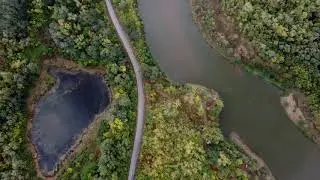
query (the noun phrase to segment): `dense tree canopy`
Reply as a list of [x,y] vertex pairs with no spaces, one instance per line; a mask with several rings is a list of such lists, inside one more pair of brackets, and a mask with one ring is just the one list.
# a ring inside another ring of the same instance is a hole
[[305,93],[308,97],[308,101],[315,117],[317,126],[320,127],[320,41],[320,0],[289,0],[285,1],[271,0],[266,1],[254,0],[242,1],[244,0],[197,0],[194,6],[197,20],[205,30],[206,37],[211,40],[210,44],[218,43],[226,50],[225,54],[234,56],[244,64],[253,69],[261,71],[264,76],[271,79],[285,88],[290,89],[297,89]]
[[1,31],[0,37],[4,37],[2,36],[13,38],[21,38],[26,36],[27,34],[27,25],[28,21],[27,8],[27,1],[25,0],[1,0],[0,3],[0,25],[1,23],[0,29],[0,33]]
[[[7,1],[2,0],[0,10],[1,17],[0,24],[1,37],[0,48],[0,179],[37,179],[31,155],[27,148],[26,128],[29,115],[26,111],[26,101],[30,88],[39,75],[42,60],[44,55],[51,56],[65,56],[74,60],[84,66],[99,66],[106,69],[108,73],[105,78],[112,92],[112,103],[109,108],[108,115],[99,127],[99,132],[91,146],[77,155],[60,173],[57,179],[125,179],[127,175],[136,118],[136,92],[134,74],[115,32],[105,13],[103,0],[34,0],[28,1],[28,12],[26,1],[20,0]],[[152,57],[144,39],[143,27],[138,15],[135,0],[115,0],[114,4],[121,21],[132,39],[135,51],[143,67],[146,80],[148,106],[147,111],[147,121],[145,138],[138,177],[142,179],[147,178],[214,178],[218,179],[235,178],[247,178],[246,172],[240,167],[247,162],[251,168],[253,163],[231,144],[224,140],[218,126],[218,116],[222,107],[222,102],[213,91],[198,87],[173,84],[167,80]]]
[[[247,158],[244,162],[245,158],[232,147],[225,143],[223,136],[218,126],[218,117],[223,105],[215,92],[209,90],[199,86],[190,85],[184,86],[176,86],[163,83],[163,87],[151,84],[146,87],[152,89],[148,98],[148,116],[146,126],[142,153],[140,161],[140,166],[138,175],[138,179],[227,179],[231,178],[244,179],[247,177],[245,172],[241,168],[242,164],[249,163]],[[216,167],[216,172],[211,169]],[[227,151],[227,147],[231,150]]]
[[27,1],[23,0],[2,0],[0,3],[0,62],[0,179],[34,179],[35,173],[34,167],[30,165],[32,161],[31,153],[27,149],[27,139],[26,135],[27,115],[25,107],[25,103],[28,91],[30,86],[37,76],[39,69],[39,58],[50,50],[42,45],[36,40],[28,37],[28,29]]
[[78,60],[110,60],[108,61],[122,60],[124,57],[119,41],[112,26],[105,18],[104,5],[102,1],[63,1],[57,0],[53,8],[52,22],[50,25],[50,31],[52,38],[59,48],[61,48],[63,52]]
[[274,0],[266,1],[259,1],[255,0],[245,1],[230,0],[221,2],[223,8],[230,16],[234,17],[241,31],[251,42],[257,49],[258,56],[273,68],[270,69],[276,73],[275,77],[290,87],[299,88],[309,95],[310,102],[317,118],[320,119],[320,72],[318,68],[320,64],[320,0],[304,0],[298,1],[294,0],[284,1],[278,1]]
[[4,58],[4,61],[0,70],[0,118],[2,122],[0,125],[0,179],[20,179],[31,178],[34,174],[34,168],[30,166],[31,156],[26,147],[26,130],[27,114],[25,108],[25,101],[27,96],[27,92],[30,85],[35,78],[38,72],[38,61],[41,55],[45,54],[48,49],[47,49],[34,42],[29,39],[25,39],[21,40],[2,38],[0,42],[0,56]]

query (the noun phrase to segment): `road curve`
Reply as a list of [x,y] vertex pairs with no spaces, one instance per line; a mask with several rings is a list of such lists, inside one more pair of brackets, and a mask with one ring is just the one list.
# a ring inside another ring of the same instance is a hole
[[127,34],[123,29],[116,15],[110,0],[105,0],[107,10],[112,21],[120,38],[129,57],[134,70],[136,76],[136,80],[138,95],[137,118],[136,130],[135,134],[134,145],[131,157],[130,169],[129,171],[128,180],[132,180],[135,178],[135,174],[137,163],[139,156],[141,148],[143,132],[144,121],[145,103],[145,97],[144,90],[143,77],[139,62],[137,60],[134,54],[134,52],[131,44]]

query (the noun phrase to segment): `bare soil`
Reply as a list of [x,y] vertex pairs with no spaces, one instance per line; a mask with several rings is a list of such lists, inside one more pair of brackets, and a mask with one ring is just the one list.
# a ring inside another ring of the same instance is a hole
[[285,110],[290,120],[293,121],[296,126],[301,129],[304,134],[308,137],[312,139],[316,144],[320,145],[320,133],[316,126],[314,119],[315,119],[312,113],[308,107],[306,96],[301,93],[293,91],[289,95],[281,97],[281,103]]

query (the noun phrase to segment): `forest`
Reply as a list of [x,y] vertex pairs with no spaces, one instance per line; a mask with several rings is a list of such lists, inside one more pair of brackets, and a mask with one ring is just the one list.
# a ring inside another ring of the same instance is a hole
[[[72,60],[84,67],[101,67],[106,69],[107,73],[104,78],[112,91],[112,102],[108,111],[109,115],[99,126],[98,134],[91,143],[65,166],[61,167],[56,175],[57,179],[126,179],[132,146],[136,116],[136,91],[133,71],[126,55],[111,23],[106,14],[103,1],[99,0],[32,0],[28,1],[12,0],[0,2],[1,23],[0,64],[0,179],[37,179],[35,162],[28,148],[27,124],[32,115],[26,108],[26,101],[35,82],[39,77],[43,59],[50,57],[61,56]],[[263,170],[256,168],[256,163],[239,151],[235,145],[225,140],[219,127],[219,117],[223,104],[216,92],[199,86],[184,84],[177,84],[168,80],[157,65],[148,48],[145,41],[142,23],[137,12],[137,2],[133,0],[113,0],[120,20],[131,38],[137,56],[143,68],[147,97],[146,120],[144,141],[137,174],[137,179],[166,179],[170,177],[174,179],[247,179],[251,176],[263,176]]]
[[270,0],[266,1],[251,0],[247,1],[231,0],[194,0],[193,3],[195,20],[202,30],[205,37],[210,45],[214,44],[221,48],[222,54],[228,56],[254,71],[259,71],[259,74],[268,79],[285,90],[293,90],[301,92],[306,95],[307,103],[314,119],[314,126],[320,130],[320,41],[320,0],[301,0],[297,1],[293,0],[285,1]]

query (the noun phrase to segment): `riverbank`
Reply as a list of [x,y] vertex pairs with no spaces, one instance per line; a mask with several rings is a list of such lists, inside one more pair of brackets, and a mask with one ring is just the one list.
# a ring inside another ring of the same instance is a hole
[[[53,69],[61,71],[77,73],[78,72],[85,72],[93,75],[102,77],[106,76],[106,69],[97,67],[95,68],[87,68],[73,62],[62,57],[55,56],[45,58],[42,62],[40,74],[38,80],[36,80],[34,88],[28,93],[31,95],[27,100],[27,107],[29,116],[28,127],[28,137],[29,143],[28,148],[32,153],[38,177],[45,178],[55,178],[58,173],[67,162],[79,152],[93,143],[92,140],[96,135],[103,119],[108,113],[108,108],[104,111],[95,117],[93,121],[77,136],[77,138],[68,149],[66,153],[60,155],[59,159],[53,171],[48,172],[44,172],[39,166],[39,156],[35,146],[32,142],[31,137],[31,133],[33,124],[32,120],[35,114],[35,111],[40,111],[35,108],[41,99],[44,99],[53,92],[60,86],[60,81],[55,79],[49,71]],[[108,102],[112,102],[110,97],[111,93],[109,91],[109,98]]]
[[[148,97],[147,128],[144,145],[144,150],[141,155],[142,159],[138,172],[138,177],[153,179],[159,177],[157,175],[173,177],[180,179],[218,178],[223,179],[241,178],[248,179],[247,171],[251,171],[251,160],[224,138],[219,127],[219,116],[222,106],[222,102],[214,91],[203,87],[178,84],[169,80],[159,68],[155,59],[153,59],[144,37],[143,24],[138,14],[137,1],[133,0],[120,1],[114,3],[121,21],[129,35],[139,60],[142,65]],[[107,116],[102,116],[101,124],[92,130],[93,134],[88,130],[88,145],[84,137],[74,154],[69,156],[55,178],[60,179],[127,179],[128,167],[132,146],[136,117],[137,93],[133,70],[126,58],[125,52],[105,12],[103,1],[82,2],[56,0],[54,5],[49,8],[41,1],[32,1],[31,5],[32,11],[31,21],[46,32],[48,43],[61,56],[71,59],[85,67],[102,67],[109,75],[104,78],[112,91],[112,104]],[[17,174],[16,166],[10,164],[26,164],[29,170],[33,168],[28,161],[21,158],[21,151],[17,151],[19,156],[14,156],[12,152],[16,151],[11,144],[11,139],[22,144],[21,149],[25,148],[21,142],[24,138],[25,130],[16,126],[21,126],[27,121],[19,117],[24,113],[21,109],[18,114],[10,108],[16,107],[15,101],[9,105],[0,101],[1,112],[5,106],[11,114],[16,115],[10,123],[15,125],[6,136],[6,145],[1,144],[1,161],[4,166],[0,166],[1,170],[9,172],[1,172],[1,177],[15,179],[36,179],[36,177],[27,175],[22,171]],[[30,84],[27,80],[21,84],[20,80],[31,75],[24,71],[38,68],[42,58],[37,58],[34,64],[24,64],[24,60],[33,57],[35,53],[31,53],[22,59],[19,53],[13,53],[19,55],[11,63],[5,66],[11,68],[9,72],[16,72],[21,70],[21,77],[9,87],[15,90]],[[43,80],[39,86],[42,91],[35,95],[34,99],[40,98],[47,92],[54,83],[52,76],[42,75]],[[10,94],[9,99],[5,95],[3,99],[16,100],[16,96]],[[7,128],[1,129],[1,135],[7,134]],[[13,51],[9,51],[6,60],[11,57]],[[14,52],[22,51],[19,45]],[[2,89],[7,90],[6,83]],[[24,104],[24,95],[22,101],[18,103]],[[63,61],[62,65],[69,64]]]
[[256,165],[257,170],[255,170],[260,172],[259,176],[257,176],[253,175],[252,179],[258,179],[271,180],[275,180],[275,178],[267,165],[262,158],[261,158],[256,154],[244,143],[240,137],[236,132],[232,132],[230,135],[230,140],[233,142],[243,151],[252,159],[257,163],[257,167]]
[[[178,84],[168,80],[159,68],[156,61],[152,57],[144,39],[143,27],[136,8],[136,1],[130,1],[115,3],[116,10],[122,24],[129,33],[136,54],[143,68],[147,105],[145,132],[142,152],[140,156],[140,160],[137,178],[174,177],[180,178],[205,177],[216,177],[227,178],[236,177],[248,179],[246,171],[242,169],[242,164],[248,164],[250,170],[250,160],[223,138],[218,123],[218,119],[222,106],[222,102],[215,91],[200,87]],[[98,178],[127,178],[128,162],[132,146],[133,132],[136,114],[136,91],[131,92],[135,87],[125,87],[124,83],[116,81],[110,83],[118,83],[114,92],[113,98],[121,104],[116,105],[114,110],[118,109],[122,113],[114,113],[114,117],[102,127],[102,132],[98,137],[100,145],[100,156],[97,161],[92,157],[96,152],[84,151],[71,162],[59,177],[60,179],[81,178],[93,177]],[[125,66],[132,82],[132,70],[131,66]],[[134,102],[129,100],[128,94],[133,95]],[[176,167],[169,166],[175,162]],[[132,116],[122,115],[128,113]],[[188,136],[180,136],[184,133]],[[163,153],[167,154],[164,158]],[[211,157],[206,159],[207,155]],[[176,127],[179,123],[181,126]]]
[[[260,77],[282,89],[299,89],[296,87],[292,86],[292,79],[290,80],[282,78],[282,75],[277,74],[277,69],[279,69],[280,65],[266,61],[261,57],[259,49],[255,43],[246,37],[242,30],[238,25],[237,18],[234,17],[225,12],[222,6],[221,1],[217,0],[191,0],[192,13],[194,22],[198,27],[204,38],[211,47],[218,51],[221,55],[225,57],[233,63],[241,65],[249,72]],[[301,92],[294,93],[304,98],[299,98],[299,103],[293,103],[292,98],[281,98],[282,105],[285,101],[291,101],[285,103],[295,106],[290,109],[286,106],[284,107],[290,120],[302,131],[302,133],[319,145],[320,141],[320,131],[317,124],[319,120],[317,110],[318,105],[314,103],[315,94],[307,96],[302,94],[303,90],[297,90]],[[302,118],[297,119],[296,115],[292,115],[294,112],[287,112],[298,109]],[[274,58],[272,61],[276,61]]]
[[[137,94],[133,70],[128,61],[112,26],[104,11],[104,5],[102,1],[82,2],[57,0],[54,5],[48,5],[43,1],[30,1],[30,35],[32,39],[26,38],[26,46],[23,41],[12,42],[5,38],[1,38],[1,50],[6,52],[4,56],[6,71],[1,73],[1,90],[0,105],[1,115],[8,119],[8,123],[1,126],[0,167],[1,179],[37,179],[32,162],[32,158],[27,149],[28,142],[26,137],[29,132],[26,127],[28,120],[25,105],[27,94],[32,98],[28,100],[30,113],[34,110],[35,104],[42,96],[46,96],[48,91],[54,86],[55,81],[46,71],[42,71],[35,91],[28,91],[33,82],[37,79],[41,68],[42,56],[53,49],[60,56],[66,57],[86,67],[103,67],[109,75],[104,78],[112,91],[112,102],[108,116],[102,116],[101,124],[88,128],[75,150],[68,155],[54,178],[61,179],[123,179],[127,177],[136,117]],[[240,166],[249,160],[230,143],[224,140],[217,123],[222,104],[218,99],[217,94],[208,89],[210,98],[202,94],[196,91],[188,85],[179,85],[167,79],[158,67],[145,42],[142,23],[138,15],[136,1],[128,0],[115,4],[118,12],[134,44],[135,50],[143,66],[144,75],[148,84],[148,99],[155,104],[148,113],[149,139],[154,140],[151,144],[152,149],[145,149],[151,153],[144,155],[151,161],[158,158],[156,147],[165,148],[169,146],[175,147],[168,149],[160,149],[166,151],[179,150],[179,159],[174,152],[162,162],[174,161],[178,163],[171,175],[179,178],[188,177],[219,177],[224,179],[237,177],[247,179],[246,173]],[[170,142],[160,141],[168,135],[166,122],[185,125],[184,120],[188,120],[188,124],[182,130],[177,127],[170,130],[170,140],[180,139],[185,141]],[[157,174],[165,174],[173,168],[169,163],[155,169]],[[60,63],[63,68],[70,63],[52,58],[48,63]],[[159,127],[154,127],[151,121],[159,119],[156,117],[164,118]],[[45,41],[41,41],[36,35],[40,29],[44,31]],[[155,177],[152,171],[140,175],[151,178]],[[141,167],[140,172],[149,168],[153,169],[151,163]],[[193,139],[188,139],[180,136],[180,130]],[[179,101],[188,102],[188,107],[183,107]],[[204,102],[208,99],[216,100],[216,102]],[[212,125],[208,127],[204,126],[205,122]],[[169,103],[172,109],[165,108]],[[39,178],[45,178],[39,172]],[[201,132],[206,132],[203,138]],[[49,46],[42,46],[41,42]],[[180,121],[170,117],[177,117]],[[203,125],[200,129],[197,124]],[[206,140],[212,144],[207,145]],[[72,64],[71,69],[76,69]],[[156,107],[161,103],[161,108]],[[145,143],[150,146],[150,141]],[[28,48],[24,49],[28,44]],[[165,101],[161,101],[163,97]]]
[[194,23],[198,26],[199,30],[203,37],[206,41],[209,46],[214,49],[227,59],[232,63],[236,65],[240,65],[243,69],[265,80],[281,89],[284,88],[283,84],[274,79],[275,75],[271,72],[262,67],[267,66],[257,55],[255,47],[247,40],[242,36],[238,29],[235,25],[233,19],[225,14],[221,8],[220,1],[218,0],[190,0],[190,4],[192,11],[193,19]]
[[319,145],[320,145],[320,131],[315,127],[313,114],[310,112],[306,99],[305,95],[302,94],[298,92],[291,92],[281,98],[281,103],[285,110],[288,116],[296,126],[300,129],[303,134],[315,143]]

